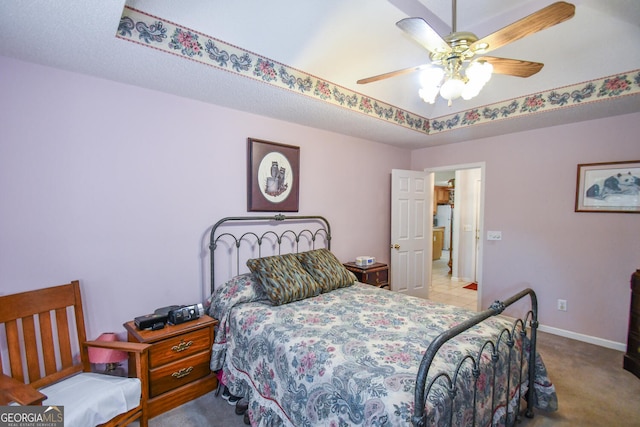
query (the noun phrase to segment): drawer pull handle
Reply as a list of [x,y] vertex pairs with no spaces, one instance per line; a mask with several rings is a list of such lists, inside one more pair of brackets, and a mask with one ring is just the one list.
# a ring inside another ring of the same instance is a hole
[[176,372],[172,373],[172,376],[177,379],[179,379],[187,376],[193,371],[193,367],[189,367],[187,368],[183,368]]
[[190,341],[186,342],[182,341],[177,345],[172,347],[172,350],[176,352],[181,352],[187,350],[193,343],[193,341]]

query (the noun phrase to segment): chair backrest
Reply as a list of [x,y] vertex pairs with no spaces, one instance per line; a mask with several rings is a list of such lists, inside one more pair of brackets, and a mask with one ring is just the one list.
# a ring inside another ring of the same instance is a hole
[[[4,371],[3,363],[11,369],[4,373],[38,389],[89,367],[87,355],[80,344],[86,341],[85,327],[79,282],[75,281],[68,284],[10,295],[0,296],[0,326],[4,326],[5,333],[0,342],[0,348],[7,349],[9,361],[3,361],[0,351],[0,371]],[[81,355],[80,359],[74,363],[74,357],[77,353]]]

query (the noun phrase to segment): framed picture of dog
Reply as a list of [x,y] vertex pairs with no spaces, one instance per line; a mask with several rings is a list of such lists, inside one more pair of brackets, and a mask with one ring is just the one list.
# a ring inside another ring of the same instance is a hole
[[604,212],[627,213],[640,213],[640,160],[600,163],[579,164],[577,171],[576,201],[575,212]]
[[299,155],[300,151],[299,147],[250,138],[248,138],[247,193],[247,211],[298,212],[299,208],[299,176],[300,162]]

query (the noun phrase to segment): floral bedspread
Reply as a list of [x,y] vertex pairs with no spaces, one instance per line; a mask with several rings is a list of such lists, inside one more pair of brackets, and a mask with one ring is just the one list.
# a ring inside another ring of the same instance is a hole
[[[473,312],[357,283],[352,286],[280,306],[272,306],[250,275],[242,275],[218,288],[210,299],[209,314],[219,320],[211,364],[212,370],[223,370],[225,382],[233,394],[248,397],[250,402],[250,417],[254,426],[410,426],[414,405],[414,385],[420,362],[430,342],[443,331],[472,316]],[[506,357],[499,357],[496,368],[495,395],[502,404],[491,404],[492,366],[490,353],[484,352],[480,359],[486,366],[478,377],[476,425],[504,424],[506,392],[513,405],[528,385],[512,360],[507,392]],[[469,354],[477,356],[479,348],[489,336],[496,336],[502,329],[512,330],[511,321],[498,316],[489,319],[443,346],[430,369],[429,380],[439,371],[451,372],[460,359]],[[463,385],[452,408],[445,390],[437,385],[427,402],[429,418],[438,426],[453,416],[453,425],[471,425],[473,409],[471,363],[466,363],[460,375]],[[547,410],[557,410],[555,390],[547,377],[542,360],[537,359],[535,406]],[[522,341],[516,341],[512,354],[522,349]],[[525,340],[525,359],[529,343]]]

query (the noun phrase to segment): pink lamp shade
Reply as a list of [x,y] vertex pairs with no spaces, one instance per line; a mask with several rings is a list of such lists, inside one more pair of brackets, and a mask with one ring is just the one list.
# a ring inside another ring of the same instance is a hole
[[[129,357],[126,352],[122,351],[104,348],[89,347],[88,350],[89,362],[96,364],[116,364],[125,360]],[[95,341],[106,341],[108,342],[119,341],[117,335],[111,332],[101,334]]]

